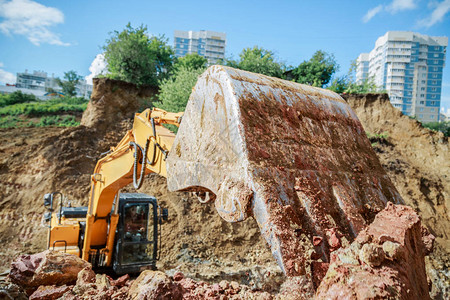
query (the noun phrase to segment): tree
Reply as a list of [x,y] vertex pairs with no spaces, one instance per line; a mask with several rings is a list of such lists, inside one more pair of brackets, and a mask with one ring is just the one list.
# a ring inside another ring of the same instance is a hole
[[73,97],[76,96],[76,86],[80,81],[82,78],[82,76],[78,75],[75,71],[71,70],[72,71],[65,72],[64,75],[64,80],[59,79],[61,78],[56,78],[57,84],[61,87],[64,94],[69,97]]
[[303,62],[296,68],[292,72],[294,79],[296,82],[310,85],[318,87],[322,87],[329,83],[334,73],[338,71],[339,67],[333,55],[332,55],[320,50],[315,52],[311,59]]
[[185,66],[181,66],[171,78],[163,80],[160,85],[160,91],[157,97],[160,102],[154,105],[158,107],[171,112],[177,112],[184,111],[193,87],[196,83],[198,78],[203,72],[205,68],[191,69]]
[[328,88],[328,89],[333,91],[337,93],[346,93],[347,90],[351,82],[350,81],[347,76],[343,75],[345,76],[338,77],[334,79],[332,83]]
[[147,33],[147,27],[142,25],[137,28],[133,28],[129,22],[123,31],[115,31],[111,34],[111,38],[107,40],[103,48],[108,70],[107,76],[113,79],[117,79],[133,83],[139,85],[157,85],[158,81],[167,78],[172,66],[174,53],[171,47],[167,45],[167,39],[163,36],[154,37],[149,37]]
[[243,70],[275,77],[281,78],[285,68],[283,64],[276,61],[275,57],[273,52],[257,46],[252,47],[254,48],[247,48],[243,49],[239,56],[239,61],[231,59],[226,59],[224,62],[225,65]]
[[200,69],[204,70],[207,66],[208,61],[205,57],[201,56],[196,53],[192,53],[194,54],[188,54],[183,57],[178,58],[175,62],[173,66],[174,71],[176,72],[180,70],[180,69],[184,69],[195,70]]

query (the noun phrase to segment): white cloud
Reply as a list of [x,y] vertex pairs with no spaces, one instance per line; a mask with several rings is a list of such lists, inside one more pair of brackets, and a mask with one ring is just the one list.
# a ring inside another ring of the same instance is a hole
[[391,4],[387,6],[386,5],[386,10],[391,13],[394,14],[400,11],[407,10],[412,10],[416,8],[417,6],[417,0],[393,0]]
[[53,33],[49,28],[50,27],[64,22],[64,14],[59,10],[55,8],[46,6],[30,0],[12,0],[10,1],[0,0],[0,17],[4,19],[0,24],[0,29],[4,34],[11,35],[15,34],[26,36],[29,41],[36,45],[39,45],[45,43],[62,46],[68,46],[69,44],[61,41],[57,34]]
[[90,68],[89,66],[89,71],[92,73],[84,78],[88,82],[86,83],[92,84],[92,79],[98,75],[103,74],[105,74],[107,70],[107,64],[104,58],[104,54],[98,54],[95,58],[91,64]]
[[376,7],[369,10],[363,18],[363,22],[366,23],[372,19],[375,15],[382,11],[383,7],[383,5],[380,5]]
[[378,14],[384,10],[392,14],[394,14],[401,11],[408,10],[412,10],[417,8],[417,1],[419,0],[394,0],[388,5],[379,5],[369,10],[363,18],[363,22],[366,23],[371,20],[374,16]]
[[418,23],[419,26],[428,28],[439,22],[441,22],[444,18],[446,14],[450,12],[450,0],[444,0],[436,5],[433,11],[429,17],[421,20]]
[[[12,73],[6,71],[2,69],[0,69],[0,83],[3,84],[9,83],[10,84],[14,84],[16,81],[16,76]],[[0,64],[0,68],[4,67],[4,65],[1,61]]]

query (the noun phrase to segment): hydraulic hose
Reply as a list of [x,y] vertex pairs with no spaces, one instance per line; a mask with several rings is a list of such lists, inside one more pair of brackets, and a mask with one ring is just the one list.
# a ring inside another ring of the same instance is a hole
[[[147,139],[146,144],[143,151],[142,149],[138,144],[134,142],[130,142],[130,145],[134,146],[135,154],[135,158],[133,172],[133,185],[135,189],[139,189],[142,185],[144,177],[146,165],[147,157],[147,152],[150,140],[151,139]],[[142,155],[141,170],[139,179],[137,179],[138,165],[138,159],[139,155],[138,154],[138,148]]]

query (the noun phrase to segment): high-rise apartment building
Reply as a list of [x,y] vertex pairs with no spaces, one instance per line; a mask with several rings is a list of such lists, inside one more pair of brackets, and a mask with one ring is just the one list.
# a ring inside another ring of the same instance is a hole
[[[443,68],[445,63],[446,48],[448,44],[448,37],[433,37],[411,32],[391,31],[378,38],[375,44],[375,48],[369,53],[362,53],[358,58],[358,65],[356,77],[356,81],[361,82],[365,78],[372,77],[376,85],[386,90],[389,94],[391,103],[405,114],[411,116],[416,116],[420,121],[427,122],[439,121],[439,117],[442,83]],[[368,64],[368,70],[364,72],[364,66]]]
[[218,32],[202,30],[203,31],[181,31],[175,30],[174,35],[174,45],[176,57],[181,57],[187,54],[197,53],[198,54],[205,57],[208,61],[209,66],[219,61],[224,59],[225,55],[226,38],[226,34]]

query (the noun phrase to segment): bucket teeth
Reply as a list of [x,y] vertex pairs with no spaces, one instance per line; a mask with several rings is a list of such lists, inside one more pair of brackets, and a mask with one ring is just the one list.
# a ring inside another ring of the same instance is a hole
[[169,190],[200,190],[214,193],[217,212],[228,222],[244,221],[250,214],[255,218],[279,265],[287,276],[303,275],[306,261],[312,259],[328,260],[330,252],[334,250],[343,242],[352,240],[388,202],[404,203],[399,194],[382,168],[356,115],[342,98],[333,92],[265,76],[221,66],[211,66],[199,79],[191,95],[171,152],[167,160]]

